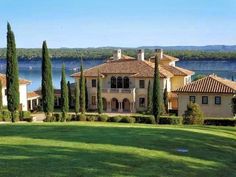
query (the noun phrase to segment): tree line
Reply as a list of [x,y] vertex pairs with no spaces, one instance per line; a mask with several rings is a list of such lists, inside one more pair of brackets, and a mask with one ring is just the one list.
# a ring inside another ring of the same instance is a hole
[[[50,54],[53,60],[54,59],[80,59],[82,56],[85,60],[88,59],[106,59],[112,56],[112,53],[114,48],[61,48],[59,49],[49,49]],[[221,52],[213,51],[207,51],[185,50],[166,50],[165,53],[178,58],[181,60],[202,60],[206,59],[211,60],[225,60],[225,59],[229,60],[236,59],[236,52],[230,51],[232,52],[228,52],[220,51]],[[18,48],[16,53],[19,59],[40,59],[42,58],[42,54],[41,49],[26,49]],[[137,49],[133,48],[124,48],[123,50],[122,48],[122,53],[129,56],[136,57],[137,53]],[[154,55],[154,50],[149,49],[145,49],[145,58],[148,58]],[[6,48],[1,48],[0,51],[0,59],[5,59],[6,57]]]

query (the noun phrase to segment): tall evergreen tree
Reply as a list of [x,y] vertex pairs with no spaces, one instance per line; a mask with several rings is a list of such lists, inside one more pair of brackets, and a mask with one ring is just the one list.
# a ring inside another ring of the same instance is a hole
[[85,77],[85,107],[87,111],[88,109],[88,91],[87,84],[87,80]]
[[82,114],[84,114],[86,110],[86,99],[85,96],[86,98],[85,88],[86,90],[85,86],[86,88],[85,83],[85,78],[83,72],[83,61],[81,58],[81,63],[80,70],[81,74],[80,75],[80,110]]
[[7,58],[6,75],[7,97],[8,109],[11,113],[11,117],[13,123],[14,122],[16,121],[16,113],[19,109],[19,86],[18,67],[18,62],[17,58],[16,51],[15,37],[13,32],[9,23],[7,25],[7,52],[6,56]]
[[75,97],[75,111],[76,115],[79,113],[80,109],[80,89],[79,82],[76,82],[75,91],[75,95],[74,93]]
[[0,80],[0,111],[2,111],[3,105],[3,101],[2,98],[3,100],[2,93],[2,82]]
[[148,88],[147,93],[148,91],[147,96],[148,96],[147,99],[147,112],[148,114],[152,113],[152,94],[151,81],[149,80],[148,84]]
[[62,67],[61,82],[61,109],[63,121],[67,120],[66,119],[66,116],[69,110],[69,106],[68,93],[68,88],[66,80],[65,67],[64,63]]
[[165,113],[168,113],[168,95],[167,86],[167,82],[166,82],[164,91],[163,96],[163,100],[165,109]]
[[54,107],[54,92],[52,80],[52,68],[48,50],[47,46],[46,41],[44,41],[42,47],[42,81],[41,85],[42,89],[42,102],[43,110],[46,115],[47,120],[52,113],[53,113]]
[[102,87],[101,84],[102,86],[100,74],[98,70],[97,86],[97,109],[99,114],[102,114],[103,110],[103,105],[101,91],[102,88],[100,87]]
[[72,94],[70,81],[67,82],[68,92],[68,96],[69,104],[69,108],[72,108],[72,104],[73,98]]
[[153,114],[155,118],[157,124],[158,122],[159,124],[159,120],[161,111],[161,96],[160,85],[160,81],[159,64],[159,60],[158,62],[159,58],[157,54],[155,57],[155,64],[154,75],[153,92],[152,100],[153,106]]

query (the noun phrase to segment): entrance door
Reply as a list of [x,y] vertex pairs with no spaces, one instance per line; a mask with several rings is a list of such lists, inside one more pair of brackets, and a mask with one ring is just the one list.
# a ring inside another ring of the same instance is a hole
[[118,100],[115,98],[114,97],[111,101],[111,108],[112,112],[118,112],[119,106]]
[[126,112],[130,112],[130,103],[128,99],[124,99],[123,102],[123,111]]

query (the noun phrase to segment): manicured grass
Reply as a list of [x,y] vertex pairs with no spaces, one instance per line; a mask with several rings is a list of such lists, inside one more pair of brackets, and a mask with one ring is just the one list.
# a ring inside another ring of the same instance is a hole
[[[70,123],[12,124],[6,124],[0,125],[0,176],[3,177],[61,177],[120,176],[138,176],[143,177],[148,176],[152,177],[156,176],[185,177],[231,177],[236,176],[236,127],[216,127],[184,126],[164,126],[133,124],[100,123],[84,122],[78,123]],[[182,148],[189,149],[187,153],[176,152],[177,148]]]

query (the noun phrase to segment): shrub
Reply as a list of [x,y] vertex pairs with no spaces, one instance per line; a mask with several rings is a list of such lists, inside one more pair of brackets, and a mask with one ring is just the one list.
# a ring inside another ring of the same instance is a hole
[[122,118],[121,116],[113,116],[108,118],[108,122],[120,122]]
[[236,126],[236,119],[234,118],[207,118],[204,120],[204,124],[207,125],[223,126]]
[[183,116],[183,124],[193,125],[194,124],[202,125],[204,123],[203,114],[201,110],[199,105],[195,103],[190,102],[187,106],[187,110],[185,112]]
[[154,124],[156,123],[155,120],[154,116],[150,115],[135,115],[131,116],[134,117],[136,121],[134,122],[139,123]]
[[6,110],[3,110],[2,113],[2,120],[8,122],[12,121],[11,120],[11,115],[10,111]]
[[70,122],[72,119],[72,115],[71,114],[67,114],[66,119],[67,122]]
[[86,115],[85,114],[81,114],[77,117],[80,118],[77,120],[82,121],[86,121]]
[[20,119],[20,120],[24,120],[26,118],[30,118],[31,117],[31,113],[28,111],[22,111],[19,113]]
[[108,115],[102,114],[100,115],[98,115],[98,121],[105,122],[107,122],[109,117]]
[[33,117],[32,116],[30,117],[23,118],[23,121],[29,122],[33,122]]
[[125,123],[135,123],[135,118],[127,116],[122,116],[121,120],[120,121],[120,122]]
[[69,121],[76,121],[77,119],[77,115],[73,114],[71,116],[71,120]]
[[159,124],[164,124],[177,125],[182,124],[182,119],[183,121],[182,117],[170,116],[161,116],[159,122]]
[[98,120],[98,116],[100,115],[96,114],[86,114],[86,117],[87,121],[97,121]]
[[49,122],[57,122],[61,121],[62,117],[62,114],[60,113],[54,113],[52,118],[50,118],[51,121]]

